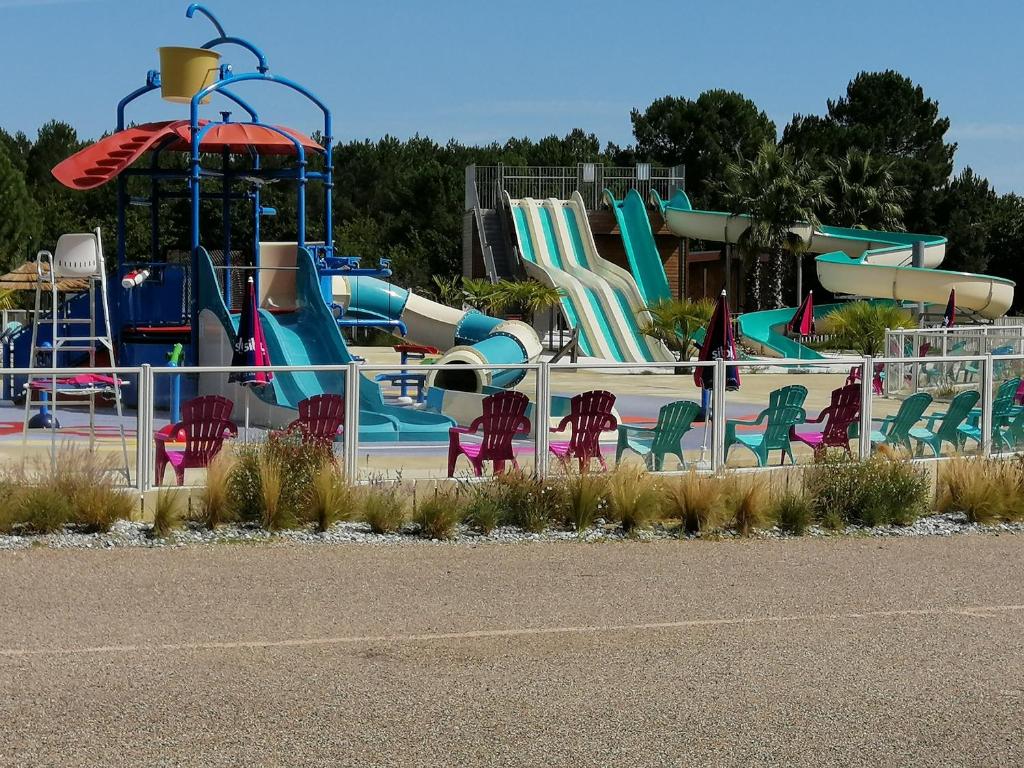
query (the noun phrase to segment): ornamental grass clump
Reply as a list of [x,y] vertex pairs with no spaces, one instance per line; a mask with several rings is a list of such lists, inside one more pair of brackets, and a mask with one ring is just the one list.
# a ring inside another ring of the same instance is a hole
[[292,519],[285,527],[301,522],[317,523],[315,506],[311,502],[316,478],[326,457],[323,446],[304,440],[300,431],[271,432],[266,440],[236,447],[237,461],[229,479],[232,515],[237,519],[262,523],[267,515],[260,468],[271,465],[277,466],[280,476],[280,487],[277,505],[280,510],[287,510]]
[[389,534],[398,532],[407,521],[408,515],[406,499],[401,495],[401,481],[374,480],[361,493],[361,514],[363,521],[367,523],[374,534]]
[[771,514],[780,530],[793,535],[803,535],[814,521],[814,510],[810,501],[805,494],[790,491],[781,494],[775,498],[772,504]]
[[466,489],[467,498],[464,513],[464,522],[473,529],[485,535],[490,535],[502,522],[502,509],[493,491],[489,486],[479,485],[468,485]]
[[24,532],[36,534],[49,534],[59,532],[71,520],[72,514],[71,500],[52,483],[26,487],[19,496],[18,505],[18,520]]
[[977,458],[957,458],[946,462],[940,467],[937,488],[937,509],[941,512],[962,512],[970,522],[984,524],[1002,521],[1014,521],[1024,518],[1024,467],[1019,460],[997,460]]
[[260,486],[260,521],[263,528],[269,531],[276,531],[294,527],[296,523],[294,508],[287,505],[284,498],[285,478],[285,471],[281,461],[272,452],[264,452],[259,455],[258,467]]
[[124,489],[114,483],[119,476],[116,456],[102,454],[79,447],[66,447],[61,450],[55,472],[51,472],[49,465],[38,464],[28,482],[35,484],[52,486],[56,492],[62,494],[69,500],[70,508],[69,522],[89,532],[107,532],[117,519],[130,519],[135,508],[136,500]]
[[604,515],[608,509],[607,492],[608,484],[605,476],[587,471],[578,472],[569,470],[558,489],[560,517],[565,525],[571,527],[580,535],[593,526],[596,520]]
[[609,476],[607,490],[610,517],[619,523],[627,533],[648,528],[657,520],[661,512],[661,495],[655,478],[641,468],[633,465],[621,465]]
[[318,532],[324,533],[337,523],[351,518],[355,507],[354,491],[346,481],[334,462],[324,459],[319,469],[313,477],[309,491],[308,505],[305,516],[312,522]]
[[728,523],[742,536],[749,536],[754,530],[767,527],[771,519],[771,506],[768,492],[764,483],[755,478],[730,475],[723,482],[722,497]]
[[154,517],[151,532],[153,538],[166,538],[175,530],[181,527],[184,514],[184,502],[182,492],[176,489],[160,488],[157,493],[154,508]]
[[722,526],[726,515],[721,482],[713,477],[698,474],[692,470],[679,478],[665,482],[664,489],[663,509],[666,516],[679,518],[681,522],[680,531],[685,534],[706,534]]
[[457,535],[459,525],[462,521],[465,513],[465,502],[457,489],[437,489],[417,505],[412,520],[418,525],[420,537],[431,539],[452,539]]
[[206,481],[199,495],[196,519],[204,527],[212,530],[224,524],[238,519],[236,489],[232,481],[236,467],[236,460],[234,450],[225,446],[209,463],[206,469]]

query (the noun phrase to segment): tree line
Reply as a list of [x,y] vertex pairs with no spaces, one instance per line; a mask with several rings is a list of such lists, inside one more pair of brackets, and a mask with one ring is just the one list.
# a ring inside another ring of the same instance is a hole
[[[620,147],[578,127],[566,135],[469,146],[453,140],[443,143],[421,136],[345,142],[335,146],[334,233],[340,253],[392,260],[398,283],[421,288],[434,288],[432,278],[460,273],[464,171],[466,165],[555,166],[589,162],[622,165],[644,162],[686,166],[688,192],[696,208],[750,211],[768,221],[773,216],[803,215],[831,224],[943,234],[951,240],[944,268],[1004,276],[1024,283],[1017,255],[1024,243],[1024,198],[1014,193],[1001,194],[969,167],[953,175],[956,144],[948,139],[950,122],[920,86],[895,71],[859,73],[820,115],[796,115],[780,130],[750,98],[729,90],[707,90],[696,97],[666,96],[630,113],[634,142]],[[35,138],[0,130],[0,266],[5,270],[34,255],[39,248],[52,248],[60,233],[101,226],[112,235],[116,204],[113,184],[85,193],[63,189],[50,175],[51,167],[87,144],[68,123],[53,120],[40,127]],[[278,209],[278,216],[262,221],[263,239],[295,239],[295,198],[289,183],[263,186],[263,203]],[[758,305],[776,304],[792,260],[769,261],[765,275],[759,259],[749,265]],[[168,203],[161,250],[187,249],[189,218],[187,200]],[[128,252],[149,255],[149,211],[132,205],[128,217]],[[216,249],[220,231],[220,205],[204,205],[202,227]],[[252,224],[243,206],[235,206],[233,225],[241,243]],[[771,251],[781,253],[791,247],[776,230],[759,233]],[[311,184],[308,210],[316,211],[320,192]],[[323,236],[311,219],[309,237]],[[130,186],[132,193],[144,194],[145,188]],[[184,167],[183,156],[169,160]]]

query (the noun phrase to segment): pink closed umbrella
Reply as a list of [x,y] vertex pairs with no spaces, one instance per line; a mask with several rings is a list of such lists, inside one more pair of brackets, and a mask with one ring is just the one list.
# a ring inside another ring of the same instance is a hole
[[229,381],[249,386],[265,386],[271,382],[273,376],[272,372],[252,371],[254,367],[267,366],[271,364],[259,316],[253,277],[248,277],[247,294],[242,307],[237,334],[233,349],[232,366],[241,369],[229,375]]

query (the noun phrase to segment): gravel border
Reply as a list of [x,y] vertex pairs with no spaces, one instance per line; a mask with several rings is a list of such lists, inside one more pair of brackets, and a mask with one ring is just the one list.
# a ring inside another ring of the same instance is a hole
[[[578,541],[586,543],[634,540],[647,541],[680,539],[675,529],[658,526],[628,535],[618,526],[601,520],[581,535],[572,530],[553,529],[537,534],[510,527],[500,527],[485,536],[462,526],[456,538],[449,540],[428,540],[418,537],[415,524],[407,524],[398,534],[373,534],[366,523],[340,522],[321,535],[310,528],[272,533],[253,526],[227,525],[212,531],[194,526],[176,530],[166,539],[150,538],[151,525],[142,522],[119,521],[107,533],[82,533],[70,530],[49,535],[0,535],[0,550],[16,550],[37,547],[60,549],[164,548],[216,544],[329,544],[352,543],[376,546],[508,544],[533,542]],[[891,525],[872,527],[850,526],[840,532],[812,525],[805,535],[818,538],[865,537],[879,538],[925,536],[946,536],[979,534],[1024,533],[1024,522],[983,525],[969,522],[963,513],[946,513],[924,516],[908,527]],[[773,528],[754,532],[749,539],[802,539]],[[721,540],[742,538],[734,531],[720,531],[706,537],[686,536],[681,538]]]

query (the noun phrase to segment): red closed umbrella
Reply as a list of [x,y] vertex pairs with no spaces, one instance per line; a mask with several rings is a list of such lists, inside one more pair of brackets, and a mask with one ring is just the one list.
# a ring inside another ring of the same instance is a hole
[[809,291],[807,295],[798,308],[789,322],[786,326],[786,332],[791,335],[802,337],[814,334],[815,328],[813,298],[813,291]]
[[229,375],[229,381],[251,386],[266,386],[273,378],[272,372],[252,371],[252,368],[271,364],[259,316],[254,281],[250,276],[247,285],[247,295],[242,307],[237,334],[233,349],[232,366],[242,369]]

